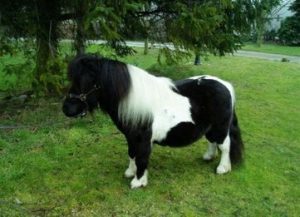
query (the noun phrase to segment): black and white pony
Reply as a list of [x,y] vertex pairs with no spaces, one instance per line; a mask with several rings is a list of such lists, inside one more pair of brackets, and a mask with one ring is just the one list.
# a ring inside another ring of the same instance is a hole
[[92,55],[83,55],[76,58],[69,63],[68,74],[71,81],[71,87],[63,105],[63,111],[66,116],[73,117],[84,116],[87,112],[99,107],[110,116],[117,127],[126,137],[128,144],[129,165],[125,173],[126,178],[132,177],[131,188],[146,186],[148,182],[148,174],[147,167],[152,147],[154,143],[165,146],[178,147],[189,145],[204,135],[209,142],[207,151],[203,156],[203,160],[210,160],[216,157],[218,147],[221,153],[220,162],[216,170],[216,174],[223,174],[231,171],[231,163],[240,162],[242,158],[243,145],[235,111],[235,94],[231,84],[216,77],[210,76],[197,76],[174,82],[167,78],[154,76],[137,67],[117,61]]

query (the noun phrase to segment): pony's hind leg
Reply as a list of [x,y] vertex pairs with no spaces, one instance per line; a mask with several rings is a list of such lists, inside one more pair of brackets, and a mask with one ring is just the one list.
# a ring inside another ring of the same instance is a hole
[[221,159],[216,171],[217,174],[223,174],[228,172],[231,171],[230,150],[230,138],[228,134],[228,129],[224,127],[213,127],[206,135],[206,137],[211,144],[215,144],[215,146],[209,146],[208,151],[205,153],[203,157],[213,157],[214,155],[217,151],[217,146],[221,152]]
[[221,151],[221,159],[219,164],[216,170],[216,173],[219,174],[223,174],[231,171],[231,167],[230,152],[230,138],[228,134],[221,145],[220,143],[218,146]]

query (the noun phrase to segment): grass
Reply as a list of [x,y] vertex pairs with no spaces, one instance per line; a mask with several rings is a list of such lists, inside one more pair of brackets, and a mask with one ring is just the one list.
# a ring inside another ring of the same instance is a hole
[[241,50],[252,51],[261,52],[274,54],[278,54],[296,56],[300,56],[300,47],[292,46],[285,46],[273,44],[262,44],[261,47],[259,47],[255,44],[247,44],[241,48],[243,49]]
[[300,174],[299,142],[300,114],[299,64],[275,62],[237,57],[211,57],[200,67],[193,66],[188,63],[170,67],[154,65],[156,57],[153,49],[147,57],[140,53],[124,60],[163,75],[177,79],[197,74],[212,74],[231,81],[236,88],[237,102],[237,111],[246,147],[246,162],[240,167],[236,167],[230,174],[219,176],[213,174],[219,159],[206,164],[200,159],[206,148],[204,140],[188,147],[177,149],[155,146],[151,156],[149,172],[149,184],[145,189],[129,190],[130,181],[122,176],[127,166],[127,149],[125,139],[117,130],[109,118],[100,112],[82,119],[67,119],[61,112],[61,98],[42,99],[30,102],[22,107],[10,105],[0,108],[0,126],[19,126],[11,129],[0,129],[0,216],[10,217],[23,216],[171,216],[300,216],[300,190],[299,186]]

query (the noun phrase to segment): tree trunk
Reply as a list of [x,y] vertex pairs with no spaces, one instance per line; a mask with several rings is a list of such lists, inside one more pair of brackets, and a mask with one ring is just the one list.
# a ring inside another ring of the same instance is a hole
[[265,11],[263,10],[262,10],[259,15],[256,19],[256,29],[257,37],[256,44],[259,48],[262,45],[263,41],[264,34],[265,32],[266,16],[267,16]]
[[262,25],[263,24],[259,24],[259,25],[257,28],[256,33],[257,31],[257,36],[256,45],[259,47],[261,47],[262,43],[263,43],[263,39],[264,31],[262,27],[263,26],[259,26]]
[[149,41],[148,37],[147,37],[144,42],[144,55],[147,55],[148,53],[149,46],[148,45],[148,41]]
[[[150,18],[146,17],[142,19],[142,22],[145,29],[145,33],[144,38],[145,36],[144,47],[144,55],[147,55],[148,54],[149,44],[148,46],[149,38],[149,33],[151,26],[149,25],[151,25],[149,21],[149,19]],[[147,2],[146,2],[143,7],[144,7],[144,11],[149,11],[150,9],[150,4]]]
[[77,55],[84,54],[85,52],[85,38],[84,27],[84,23],[83,18],[79,17],[81,18],[76,19],[77,26],[76,30],[76,34],[75,38],[74,45],[76,52]]
[[36,59],[35,80],[33,84],[33,88],[36,89],[41,84],[42,80],[42,74],[46,73],[47,69],[47,64],[49,57],[49,53],[50,51],[48,43],[43,34],[39,31],[37,32],[36,41],[37,50]]
[[75,39],[74,43],[74,47],[77,55],[83,54],[85,53],[86,37],[84,25],[85,21],[85,15],[87,11],[87,3],[84,1],[78,1],[77,5],[76,3],[76,8],[75,8],[77,16],[76,21],[77,26],[76,31]]
[[58,41],[58,37],[57,28],[58,24],[56,19],[58,14],[59,8],[56,1],[39,0],[41,1],[37,1],[37,14],[36,37],[36,43],[37,49],[36,58],[35,79],[32,84],[33,88],[36,90],[45,82],[42,75],[47,72],[47,64],[50,57],[55,57],[57,53]]
[[201,65],[200,53],[198,51],[195,55],[195,58],[194,65]]

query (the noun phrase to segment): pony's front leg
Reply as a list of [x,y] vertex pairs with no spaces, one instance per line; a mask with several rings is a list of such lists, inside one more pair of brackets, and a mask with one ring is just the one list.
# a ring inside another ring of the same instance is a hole
[[149,142],[141,143],[137,146],[135,160],[136,167],[137,169],[136,174],[132,181],[131,182],[131,186],[132,190],[134,188],[145,187],[148,183],[148,173],[147,169],[150,155],[151,151],[151,145],[150,140]]

